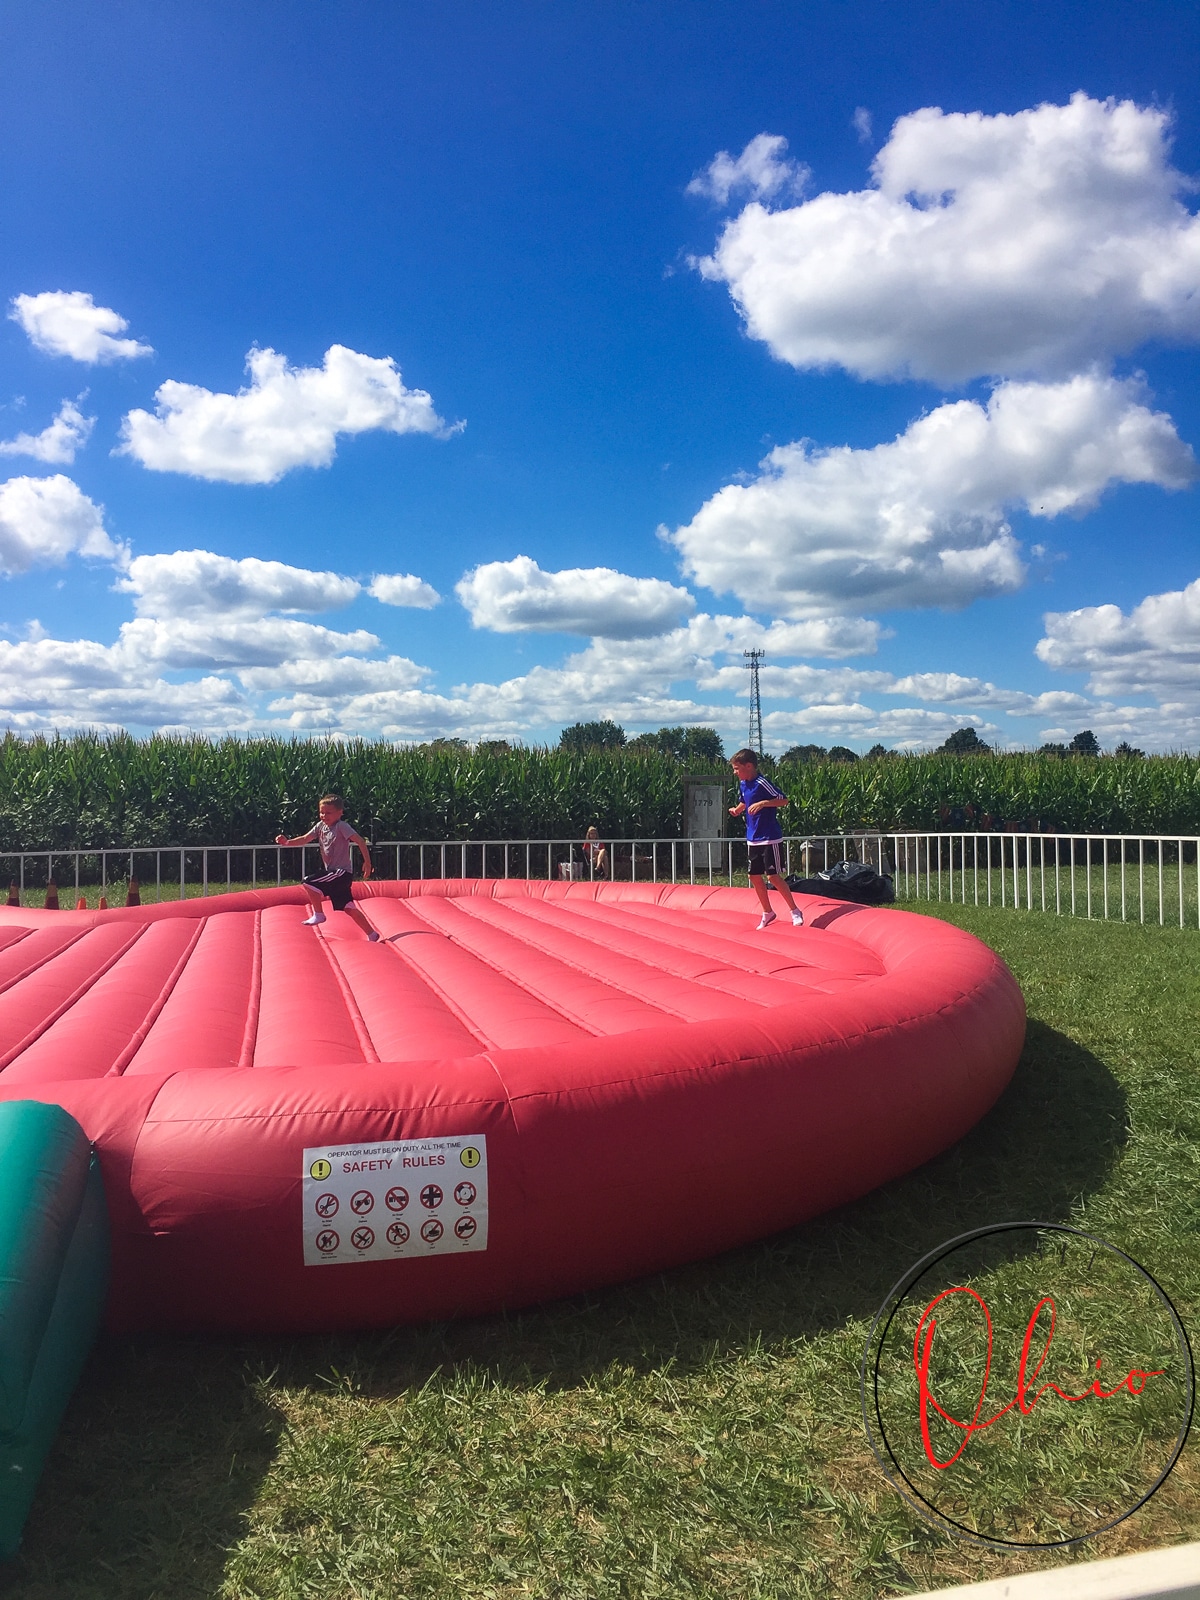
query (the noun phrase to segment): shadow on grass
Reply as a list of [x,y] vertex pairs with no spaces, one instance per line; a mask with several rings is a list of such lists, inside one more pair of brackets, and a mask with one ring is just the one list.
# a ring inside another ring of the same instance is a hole
[[977,1226],[1017,1219],[1066,1220],[1077,1202],[1102,1186],[1128,1135],[1127,1102],[1119,1083],[1098,1059],[1061,1033],[1033,1020],[1014,1080],[994,1110],[958,1145],[926,1166],[841,1210],[739,1251],[618,1288],[504,1317],[349,1337],[211,1342],[143,1338],[107,1342],[96,1355],[70,1411],[40,1492],[7,1592],[28,1600],[105,1596],[210,1596],[218,1592],[226,1558],[272,1459],[283,1423],[253,1379],[271,1371],[288,1388],[351,1387],[364,1396],[385,1399],[417,1388],[435,1373],[471,1368],[504,1387],[571,1387],[615,1366],[642,1373],[695,1370],[755,1348],[819,1336],[871,1317],[900,1273],[938,1243]]
[[20,1600],[109,1600],[116,1596],[150,1600],[195,1600],[219,1593],[228,1551],[241,1534],[245,1513],[275,1455],[283,1420],[257,1400],[246,1373],[260,1352],[245,1346],[186,1339],[106,1339],[96,1348],[70,1406],[41,1483],[17,1558],[0,1570],[0,1594]]

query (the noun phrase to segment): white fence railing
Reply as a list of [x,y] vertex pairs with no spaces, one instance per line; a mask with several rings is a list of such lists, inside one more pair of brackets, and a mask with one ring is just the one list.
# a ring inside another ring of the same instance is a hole
[[[1104,919],[1200,927],[1200,839],[1189,836],[896,831],[785,838],[785,871],[810,878],[843,859],[866,861],[893,877],[898,902],[944,901]],[[731,883],[745,882],[746,844],[732,839],[608,838],[589,851],[579,839],[377,841],[371,845],[377,877],[614,878],[625,881]],[[295,882],[317,864],[316,846],[287,848],[271,844],[0,852],[0,875],[7,870],[18,895],[39,894],[48,883],[78,895],[89,889],[121,891],[135,878],[146,897],[165,898],[219,892],[228,888]]]

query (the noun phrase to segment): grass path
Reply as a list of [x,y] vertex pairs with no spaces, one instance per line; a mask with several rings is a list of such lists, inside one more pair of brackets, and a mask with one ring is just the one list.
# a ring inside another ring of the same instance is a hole
[[952,1541],[914,1517],[882,1478],[861,1431],[856,1370],[870,1320],[897,1273],[936,1243],[973,1226],[1019,1217],[1074,1221],[1122,1246],[1163,1279],[1188,1325],[1200,1326],[1200,934],[943,906],[938,913],[988,939],[1013,966],[1030,1004],[1029,1041],[1014,1084],[995,1110],[958,1148],[842,1212],[738,1252],[631,1286],[510,1317],[345,1339],[210,1341],[144,1338],[106,1341],[92,1361],[57,1444],[5,1593],[15,1600],[395,1600],[400,1597],[562,1598],[809,1596],[859,1600],[1182,1541],[1200,1525],[1200,1477],[1194,1448],[1146,1509],[1075,1556],[1008,1557]]

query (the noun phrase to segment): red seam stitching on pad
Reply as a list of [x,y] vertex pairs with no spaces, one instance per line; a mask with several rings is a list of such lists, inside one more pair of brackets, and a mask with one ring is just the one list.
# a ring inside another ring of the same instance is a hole
[[345,1006],[366,1061],[371,1064],[378,1064],[381,1059],[372,1040],[348,981],[333,951],[332,943],[318,929],[318,941],[330,965],[342,995]]
[[262,910],[255,912],[253,925],[251,978],[244,1035],[237,1065],[240,1070],[252,1068],[260,1014],[262,978]]
[[[456,937],[453,933],[431,924],[432,928],[469,956],[521,991],[531,999],[544,1006],[590,1036],[596,1038],[613,1037],[603,1033],[592,1024],[577,1013],[573,1013],[548,995],[535,989],[511,970],[507,970],[489,957]],[[493,1050],[502,1048],[493,1041],[486,1041],[486,1048]],[[495,927],[479,918],[476,923],[484,927]],[[499,903],[498,897],[489,897],[493,903]],[[414,914],[420,914],[414,905]]]
[[127,1046],[116,1058],[104,1076],[115,1076],[122,1075],[142,1046],[181,976],[194,949],[207,925],[207,919],[198,920],[195,930],[142,1022],[133,1034]]
[[152,924],[146,923],[137,926],[131,936],[100,967],[89,974],[87,978],[29,1033],[0,1057],[0,1075],[4,1072],[12,1063],[58,1020],[102,977],[123,957]]
[[70,948],[93,929],[89,927],[85,927],[51,951],[21,970],[12,977],[0,984],[0,994],[4,993]]

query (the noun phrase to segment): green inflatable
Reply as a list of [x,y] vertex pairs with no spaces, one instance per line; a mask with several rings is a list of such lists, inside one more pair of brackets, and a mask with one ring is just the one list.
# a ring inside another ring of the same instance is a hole
[[0,1560],[14,1556],[46,1456],[100,1324],[108,1280],[108,1219],[98,1162],[80,1125],[59,1106],[17,1100],[0,1104]]

